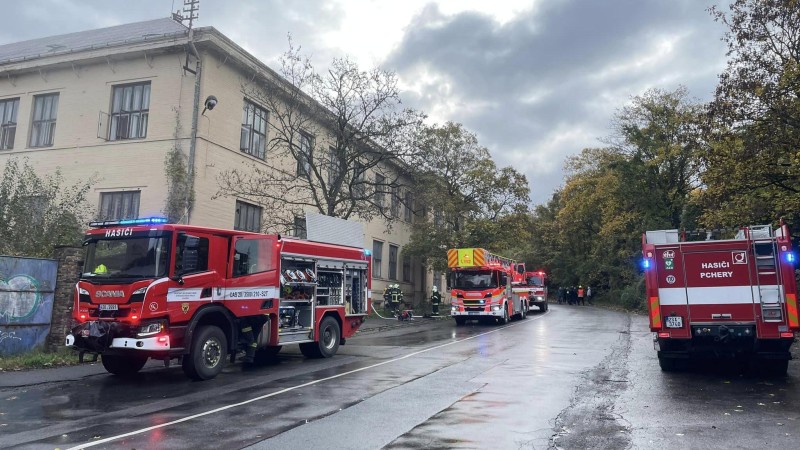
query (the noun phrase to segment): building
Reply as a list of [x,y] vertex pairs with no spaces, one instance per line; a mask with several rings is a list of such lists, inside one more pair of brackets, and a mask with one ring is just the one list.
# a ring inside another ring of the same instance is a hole
[[[219,195],[218,176],[234,168],[255,168],[264,163],[264,146],[270,118],[269,108],[244,93],[241,84],[264,78],[284,82],[275,72],[212,27],[190,29],[172,19],[166,18],[3,45],[0,49],[0,167],[11,157],[25,157],[44,174],[60,168],[68,183],[98,177],[91,194],[97,208],[95,216],[108,219],[161,215],[166,210],[172,176],[165,168],[167,158],[175,149],[185,156],[194,174],[194,205],[181,217],[182,222],[213,227],[258,230],[268,223],[273,212],[251,200]],[[403,254],[403,246],[410,240],[411,209],[401,212],[390,233],[381,219],[366,222],[364,247],[373,251],[373,287],[376,299],[387,284],[398,283],[419,302],[430,290],[430,274]],[[201,111],[205,100],[213,96],[213,112]],[[295,170],[296,160],[286,160],[287,171]],[[294,229],[302,235],[302,223]]]

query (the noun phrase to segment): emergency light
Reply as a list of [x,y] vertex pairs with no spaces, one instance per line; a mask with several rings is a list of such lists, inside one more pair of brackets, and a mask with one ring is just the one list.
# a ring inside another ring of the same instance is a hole
[[642,261],[642,267],[645,271],[646,270],[650,268],[650,261],[648,258],[644,258]]
[[786,254],[785,252],[785,257],[786,261],[790,263],[794,263],[795,261],[795,256],[793,252],[787,252]]
[[89,223],[89,227],[98,228],[102,227],[117,226],[144,225],[151,225],[168,223],[168,219],[163,217],[149,217],[145,218],[129,219],[107,221],[95,221]]

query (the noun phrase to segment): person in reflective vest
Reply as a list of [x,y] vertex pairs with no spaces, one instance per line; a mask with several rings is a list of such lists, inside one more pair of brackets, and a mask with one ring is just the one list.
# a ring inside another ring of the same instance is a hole
[[439,306],[441,303],[441,295],[438,291],[437,286],[432,286],[432,293],[431,298],[432,314],[437,316],[439,313]]

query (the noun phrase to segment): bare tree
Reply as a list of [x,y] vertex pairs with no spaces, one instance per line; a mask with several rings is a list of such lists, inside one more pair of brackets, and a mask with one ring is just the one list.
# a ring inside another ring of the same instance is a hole
[[[292,44],[290,36],[288,51],[281,57],[281,73],[262,74],[242,84],[242,92],[253,104],[245,103],[242,142],[250,147],[263,145],[263,150],[255,155],[263,159],[263,163],[224,172],[219,178],[220,194],[251,200],[273,213],[265,227],[274,231],[288,231],[294,227],[293,219],[308,210],[344,219],[358,217],[364,220],[383,217],[389,225],[398,212],[388,204],[405,200],[400,191],[407,187],[407,173],[414,150],[412,138],[424,118],[419,112],[402,107],[395,74],[376,68],[363,72],[349,58],[334,59],[328,71],[322,75],[315,73],[313,66]],[[253,135],[247,124],[266,112],[267,133],[263,143],[248,141],[247,135]]]

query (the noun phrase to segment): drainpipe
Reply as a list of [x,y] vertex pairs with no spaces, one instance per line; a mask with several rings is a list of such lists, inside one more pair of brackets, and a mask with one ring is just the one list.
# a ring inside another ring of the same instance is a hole
[[200,99],[201,69],[202,71],[200,56],[193,42],[193,29],[190,29],[188,45],[191,52],[197,60],[196,66],[195,77],[196,77],[193,103],[192,122],[190,145],[188,163],[188,167],[189,187],[186,208],[186,224],[191,224],[191,219],[192,205],[190,200],[194,194],[195,159]]

